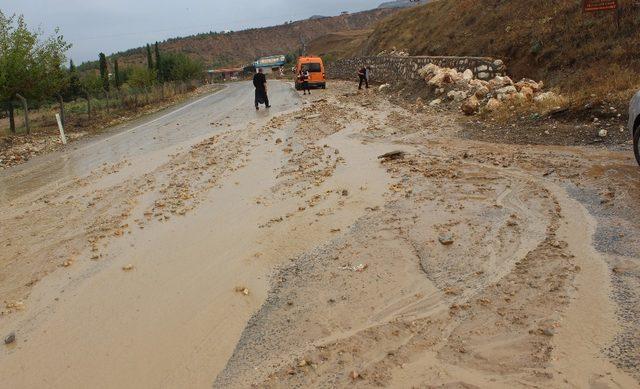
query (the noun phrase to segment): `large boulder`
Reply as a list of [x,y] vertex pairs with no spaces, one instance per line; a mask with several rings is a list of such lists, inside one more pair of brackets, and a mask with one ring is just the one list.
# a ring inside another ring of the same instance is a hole
[[495,98],[490,98],[485,107],[486,110],[489,111],[494,111],[498,109],[503,105],[499,100]]
[[487,89],[490,85],[491,84],[487,81],[476,79],[474,79],[468,82],[471,87],[479,88],[477,87],[487,87]]
[[380,85],[378,89],[379,92],[385,92],[389,90],[391,86],[390,84],[386,83],[381,85]]
[[469,81],[471,81],[474,77],[473,71],[471,69],[467,69],[463,72],[462,77],[463,79]]
[[418,74],[426,81],[428,81],[438,73],[441,69],[440,67],[434,64],[430,63],[418,70]]
[[447,93],[447,97],[452,100],[456,102],[460,102],[466,99],[468,95],[466,91],[460,91],[452,90]]
[[535,93],[539,92],[541,91],[543,87],[543,83],[541,82],[537,82],[533,80],[529,79],[522,79],[515,84],[516,88],[520,91],[524,88],[529,88]]
[[475,93],[474,91],[475,96],[481,99],[485,98],[490,92],[489,88],[482,86],[483,87],[476,88]]
[[474,95],[471,96],[471,97],[464,101],[464,102],[461,107],[461,110],[467,115],[472,115],[476,113],[479,109],[480,106],[478,98]]
[[489,81],[489,82],[492,87],[493,88],[498,89],[507,86],[511,86],[514,84],[511,78],[510,78],[506,76],[496,76],[495,78]]
[[506,94],[504,95],[514,94],[518,92],[518,91],[515,86],[511,85],[509,85],[496,90],[496,93],[499,94]]
[[534,91],[531,87],[527,86],[523,86],[520,90],[520,92],[519,93],[523,95],[525,100],[533,100],[534,95]]
[[515,86],[509,85],[511,86],[506,86],[495,91],[498,100],[503,101],[508,100],[513,98],[515,94],[519,93],[518,92]]
[[560,102],[562,99],[560,96],[553,92],[544,92],[534,97],[534,101],[537,103],[546,104],[552,104]]

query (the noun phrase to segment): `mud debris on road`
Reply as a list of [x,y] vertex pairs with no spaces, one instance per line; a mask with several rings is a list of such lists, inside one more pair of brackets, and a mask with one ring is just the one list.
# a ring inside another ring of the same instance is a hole
[[[638,213],[633,201],[640,196],[640,173],[627,152],[582,146],[533,146],[469,138],[469,122],[456,112],[415,110],[373,90],[355,94],[351,83],[335,82],[324,92],[301,98],[285,83],[274,83],[271,100],[284,102],[280,111],[249,113],[230,104],[214,115],[208,105],[141,129],[162,137],[161,128],[208,128],[206,133],[101,163],[84,175],[73,173],[10,199],[0,209],[3,310],[0,327],[4,334],[16,329],[29,341],[5,352],[0,372],[13,387],[28,387],[47,380],[54,387],[103,385],[128,387],[132,381],[143,387],[367,387],[637,387],[640,376],[640,307]],[[225,91],[234,102],[251,96],[239,83]],[[28,365],[34,373],[29,377],[15,373]]]

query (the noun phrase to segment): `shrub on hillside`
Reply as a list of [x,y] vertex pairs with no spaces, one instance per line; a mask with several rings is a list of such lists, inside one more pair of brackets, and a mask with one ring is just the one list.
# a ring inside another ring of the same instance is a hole
[[144,88],[152,86],[156,82],[157,78],[157,74],[155,69],[151,69],[142,67],[134,67],[129,76],[128,83],[130,87],[137,88]]
[[203,69],[203,65],[198,61],[194,60],[187,56],[181,53],[168,53],[161,55],[160,74],[162,80],[167,81],[186,81],[196,79],[202,75]]

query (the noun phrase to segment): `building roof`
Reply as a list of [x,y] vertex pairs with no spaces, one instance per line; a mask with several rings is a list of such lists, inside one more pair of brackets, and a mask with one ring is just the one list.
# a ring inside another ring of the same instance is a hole
[[208,73],[212,73],[216,74],[223,73],[227,73],[242,72],[243,70],[243,68],[220,68],[216,69],[208,70]]
[[285,55],[272,55],[274,56],[270,56],[259,58],[255,63],[254,61],[254,65],[256,68],[265,67],[277,67],[286,64],[286,59]]

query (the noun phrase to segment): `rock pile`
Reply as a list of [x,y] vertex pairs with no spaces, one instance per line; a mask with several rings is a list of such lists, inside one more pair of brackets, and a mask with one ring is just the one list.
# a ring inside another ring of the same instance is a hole
[[461,104],[460,108],[466,115],[472,115],[482,110],[489,111],[494,111],[510,101],[528,102],[532,104],[551,105],[557,106],[562,104],[562,97],[552,92],[543,92],[544,85],[542,81],[538,82],[528,79],[523,79],[517,82],[506,76],[498,76],[488,81],[476,79],[472,70],[468,69],[461,73],[454,69],[440,67],[434,64],[429,64],[418,70],[420,76],[434,92],[437,97],[428,105],[435,106],[446,100]]
[[394,47],[391,51],[387,52],[386,50],[381,51],[377,56],[387,56],[404,57],[408,57],[411,55],[405,50],[399,50]]

